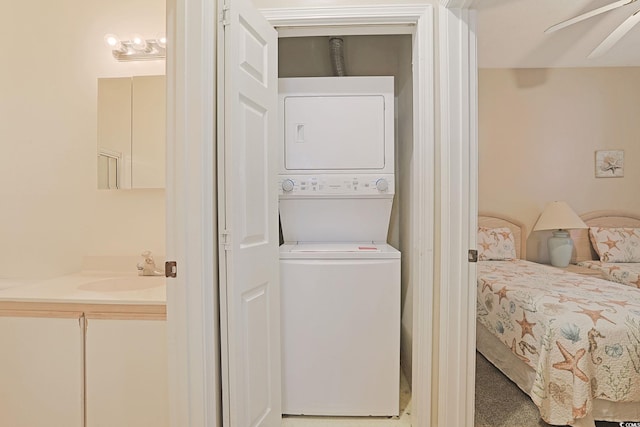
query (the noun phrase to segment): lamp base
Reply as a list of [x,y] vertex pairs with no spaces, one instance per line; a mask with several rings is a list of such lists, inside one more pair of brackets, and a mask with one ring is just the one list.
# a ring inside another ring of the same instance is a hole
[[548,239],[548,248],[551,265],[558,267],[568,267],[572,255],[573,243],[568,231],[564,230],[557,230],[553,232],[553,236]]

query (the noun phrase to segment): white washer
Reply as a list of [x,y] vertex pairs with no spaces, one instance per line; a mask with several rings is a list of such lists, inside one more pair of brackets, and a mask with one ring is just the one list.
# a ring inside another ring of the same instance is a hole
[[302,415],[365,416],[395,416],[399,414],[400,285],[400,252],[386,244],[369,243],[315,244],[284,244],[280,248],[281,286],[282,364],[283,368],[282,399],[283,413]]
[[393,175],[329,175],[281,176],[279,207],[285,244],[280,247],[282,366],[282,406],[284,414],[343,416],[395,416],[399,414],[400,346],[400,252],[385,243],[393,199]]

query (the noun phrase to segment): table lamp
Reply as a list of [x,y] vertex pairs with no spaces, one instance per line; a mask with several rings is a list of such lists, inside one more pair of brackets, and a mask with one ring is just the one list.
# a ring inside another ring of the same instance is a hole
[[553,230],[553,236],[549,238],[547,242],[551,265],[558,267],[567,267],[572,256],[573,242],[567,229],[579,229],[588,227],[565,201],[554,201],[548,203],[534,226],[533,231]]

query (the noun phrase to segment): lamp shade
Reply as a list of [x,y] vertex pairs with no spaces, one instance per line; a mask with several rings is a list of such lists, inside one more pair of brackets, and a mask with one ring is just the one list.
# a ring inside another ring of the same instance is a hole
[[533,231],[550,230],[572,229],[589,228],[565,201],[554,201],[548,203],[534,226]]

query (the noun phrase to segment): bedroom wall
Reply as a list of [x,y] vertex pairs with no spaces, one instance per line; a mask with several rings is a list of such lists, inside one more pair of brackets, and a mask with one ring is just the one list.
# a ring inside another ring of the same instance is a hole
[[[617,209],[640,213],[640,199],[637,195],[640,182],[640,68],[620,68],[508,69],[480,69],[479,74],[479,210],[504,214],[523,221],[530,232],[547,201],[564,200],[579,214],[594,210]],[[624,178],[595,178],[595,150],[624,150]],[[547,263],[546,238],[550,232],[535,232],[528,239],[527,258]]]
[[0,27],[7,36],[0,38],[4,58],[0,73],[0,139],[3,149],[0,163],[2,208],[0,212],[0,277],[47,277],[65,274],[81,269],[85,255],[137,255],[147,248],[164,255],[164,190],[100,191],[96,190],[96,98],[98,77],[164,74],[165,61],[121,63],[115,61],[103,41],[105,33],[114,33],[126,38],[136,32],[148,37],[165,30],[165,0],[131,0],[97,1],[63,0],[55,2],[39,0],[35,2],[7,1],[0,17]]

